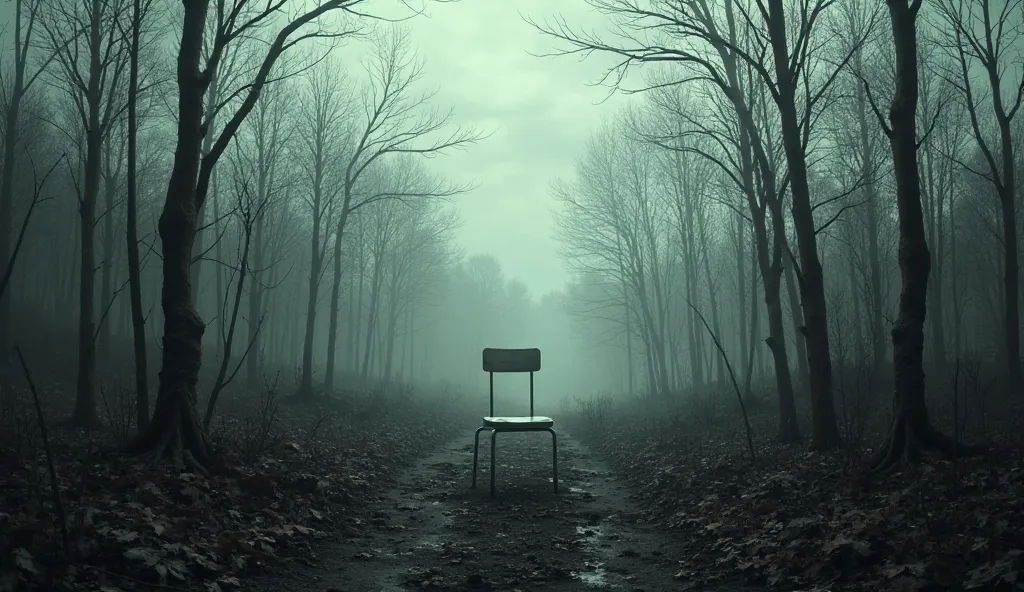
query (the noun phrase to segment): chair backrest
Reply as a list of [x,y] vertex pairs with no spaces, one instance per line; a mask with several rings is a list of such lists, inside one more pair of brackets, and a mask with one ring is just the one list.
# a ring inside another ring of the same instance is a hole
[[484,348],[482,354],[482,369],[489,374],[489,416],[494,416],[494,373],[529,373],[530,416],[534,416],[534,372],[541,370],[541,352],[538,348],[516,349]]

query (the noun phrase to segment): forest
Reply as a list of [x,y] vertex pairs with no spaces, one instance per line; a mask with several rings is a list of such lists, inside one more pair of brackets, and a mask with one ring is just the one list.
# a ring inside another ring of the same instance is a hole
[[[1024,0],[579,0],[507,11],[549,49],[530,58],[537,65],[576,60],[607,66],[592,85],[617,98],[573,155],[570,174],[548,180],[552,234],[566,272],[564,288],[540,295],[504,267],[501,253],[469,251],[460,241],[463,203],[488,200],[488,186],[447,176],[437,163],[498,140],[495,130],[445,104],[415,34],[437,10],[470,11],[475,0],[11,0],[2,10],[0,222],[0,590],[519,590],[1016,589],[1024,560],[1020,240],[1024,81]],[[555,418],[558,494],[550,492],[552,444],[538,434],[508,434],[481,446],[482,459],[496,454],[497,497],[470,486],[473,432],[487,409],[487,386],[496,384],[498,414],[528,414],[524,376],[489,377],[480,367],[483,347],[541,348],[536,413]]]

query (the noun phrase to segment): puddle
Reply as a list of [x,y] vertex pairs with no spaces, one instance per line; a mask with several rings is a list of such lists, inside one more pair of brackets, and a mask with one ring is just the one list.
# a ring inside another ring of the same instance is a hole
[[576,526],[576,533],[585,539],[587,546],[596,547],[599,540],[604,534],[604,528],[600,525],[596,525],[594,526]]
[[[622,588],[617,584],[613,584],[608,581],[609,574],[604,568],[605,563],[601,561],[588,561],[583,564],[586,569],[572,572],[572,576],[588,587],[599,588]],[[581,537],[584,547],[588,553],[595,555],[603,555],[607,553],[600,541],[608,537],[605,527],[599,524],[588,526],[579,526],[575,528],[577,534]]]
[[592,564],[588,564],[588,569],[585,571],[573,572],[573,576],[585,585],[590,587],[601,588],[609,587],[606,577],[607,573],[603,567],[604,563],[598,562]]

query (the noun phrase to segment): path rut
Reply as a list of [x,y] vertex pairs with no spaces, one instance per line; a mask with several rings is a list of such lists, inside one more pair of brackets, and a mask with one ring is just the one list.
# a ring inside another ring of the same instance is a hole
[[450,442],[403,473],[396,486],[373,507],[370,528],[355,537],[336,542],[322,552],[322,560],[314,567],[304,567],[289,575],[261,578],[256,587],[266,590],[317,592],[407,592],[419,590],[514,591],[572,592],[597,589],[648,592],[687,589],[686,579],[676,577],[679,572],[674,542],[655,527],[641,523],[626,487],[613,478],[607,467],[579,442],[561,430],[559,434],[559,495],[552,492],[550,436],[546,433],[503,433],[498,435],[497,498],[489,497],[489,438],[482,435],[477,489],[470,489],[472,435]]

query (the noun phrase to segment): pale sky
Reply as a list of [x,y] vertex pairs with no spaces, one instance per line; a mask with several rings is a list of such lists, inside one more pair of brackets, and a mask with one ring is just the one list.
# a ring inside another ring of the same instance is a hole
[[628,99],[618,94],[602,104],[608,89],[587,85],[598,80],[609,62],[608,57],[595,55],[583,63],[576,57],[542,58],[529,55],[551,52],[556,41],[540,33],[520,17],[521,13],[539,23],[560,12],[574,26],[600,27],[605,19],[580,0],[463,0],[455,3],[430,5],[428,18],[416,18],[411,24],[413,38],[426,63],[426,83],[439,87],[438,104],[454,106],[456,121],[495,131],[490,138],[462,152],[432,160],[429,166],[456,182],[475,180],[479,187],[472,193],[459,198],[459,211],[465,222],[457,238],[468,253],[491,253],[499,258],[507,275],[525,281],[535,298],[565,286],[568,276],[557,253],[557,245],[552,233],[552,215],[555,204],[549,195],[552,181],[572,176],[574,160],[603,115],[611,113]]
[[[582,62],[577,56],[540,58],[529,54],[549,53],[557,43],[525,22],[520,13],[540,23],[559,13],[575,27],[600,28],[606,20],[581,0],[464,0],[450,3],[428,3],[428,13],[408,21],[415,47],[426,62],[423,84],[437,88],[436,106],[455,108],[453,122],[494,132],[489,138],[468,149],[430,160],[429,166],[455,183],[476,182],[477,190],[458,198],[458,209],[464,223],[456,238],[468,254],[489,253],[499,258],[507,275],[524,281],[535,298],[564,287],[568,276],[558,256],[552,229],[551,182],[572,176],[574,159],[583,149],[591,129],[628,99],[618,94],[605,101],[608,89],[588,85],[598,80],[611,59],[597,54]],[[12,11],[7,1],[0,4],[0,29],[7,29]],[[397,6],[377,2],[366,5],[389,11]]]

